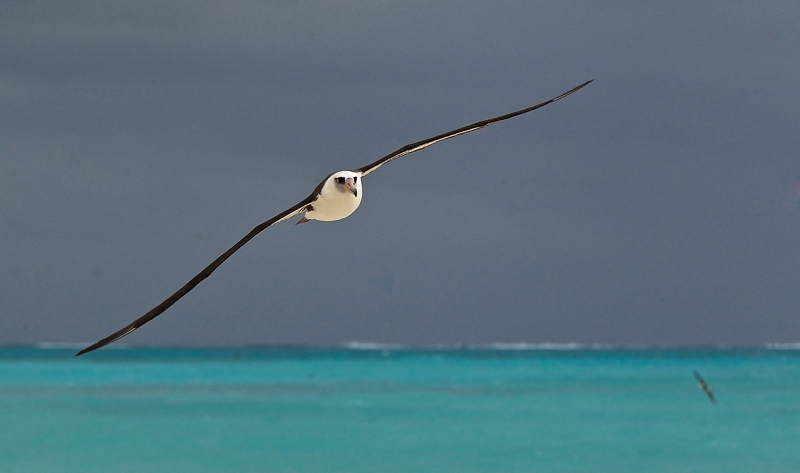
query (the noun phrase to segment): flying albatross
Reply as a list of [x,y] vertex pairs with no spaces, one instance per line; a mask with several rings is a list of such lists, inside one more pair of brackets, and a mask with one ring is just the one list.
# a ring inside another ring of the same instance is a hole
[[699,389],[705,392],[712,404],[716,405],[717,402],[712,389],[702,377],[697,370],[693,371],[694,376],[698,383],[698,389]]
[[177,291],[151,310],[127,326],[78,352],[76,356],[90,352],[121,339],[161,314],[206,278],[227,259],[250,240],[267,228],[301,214],[304,214],[297,224],[304,223],[311,220],[326,221],[335,221],[347,217],[357,209],[362,199],[362,179],[380,167],[394,160],[428,147],[436,143],[477,130],[497,122],[505,120],[530,112],[568,96],[592,82],[590,80],[556,97],[536,105],[503,115],[481,121],[420,141],[406,145],[391,153],[363,167],[354,170],[334,172],[326,177],[313,191],[309,196],[293,206],[257,226],[229,249],[221,255]]

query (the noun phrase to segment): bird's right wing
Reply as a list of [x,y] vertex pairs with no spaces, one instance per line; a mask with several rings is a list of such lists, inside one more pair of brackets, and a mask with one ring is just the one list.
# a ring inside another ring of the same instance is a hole
[[323,181],[311,195],[297,204],[257,226],[244,237],[216,259],[177,291],[151,310],[127,326],[118,331],[78,352],[75,356],[79,356],[97,349],[121,339],[161,314],[206,278],[226,260],[250,240],[267,228],[273,225],[289,219],[305,211],[316,199],[325,181]]

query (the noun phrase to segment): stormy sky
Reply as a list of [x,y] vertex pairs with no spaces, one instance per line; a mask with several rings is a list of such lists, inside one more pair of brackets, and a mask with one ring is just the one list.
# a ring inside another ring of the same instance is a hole
[[537,111],[437,145],[386,165],[364,180],[364,201],[352,216],[336,223],[277,224],[258,236],[167,312],[123,341],[138,345],[340,344],[355,341],[422,345],[506,342],[564,342],[653,345],[754,344],[800,341],[800,4],[729,2],[637,4],[626,2],[318,2],[204,1],[66,2],[0,1],[0,344],[95,341],[124,326],[164,299],[259,223],[303,199],[329,172],[360,167],[410,142],[549,99],[591,78],[596,81],[572,96]]

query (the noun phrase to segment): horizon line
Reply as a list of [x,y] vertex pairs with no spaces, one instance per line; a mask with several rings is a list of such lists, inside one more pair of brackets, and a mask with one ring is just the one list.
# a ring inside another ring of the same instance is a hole
[[[623,349],[628,350],[691,350],[704,349],[720,350],[731,349],[800,350],[800,342],[770,342],[758,344],[734,344],[726,343],[714,344],[710,343],[698,344],[654,344],[632,343],[627,344],[567,342],[499,342],[477,343],[410,344],[394,343],[351,341],[337,344],[268,343],[220,345],[185,344],[119,344],[103,348],[113,350],[164,349],[205,349],[209,350],[252,349],[312,349],[371,350],[483,350],[510,351],[578,351]],[[20,343],[0,344],[0,348],[73,349],[80,349],[89,344],[82,342],[36,342],[32,343]]]

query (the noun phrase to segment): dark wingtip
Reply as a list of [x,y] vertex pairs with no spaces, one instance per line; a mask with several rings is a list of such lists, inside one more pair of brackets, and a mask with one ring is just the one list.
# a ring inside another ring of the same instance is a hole
[[594,79],[591,79],[581,84],[567,92],[566,92],[559,96],[551,100],[554,102],[563,98],[579,90],[594,81]]
[[93,350],[94,350],[94,348],[90,346],[81,350],[74,355],[76,357],[80,356]]
[[102,341],[98,342],[87,347],[81,350],[77,353],[76,352],[75,357],[77,357],[95,350],[104,346],[111,342],[105,342],[104,344],[105,340]]
[[126,327],[99,341],[91,345],[76,353],[75,357],[76,357],[103,347],[116,341],[135,331],[138,327],[150,320],[151,319],[147,319],[143,322],[139,323],[141,319],[140,319]]

